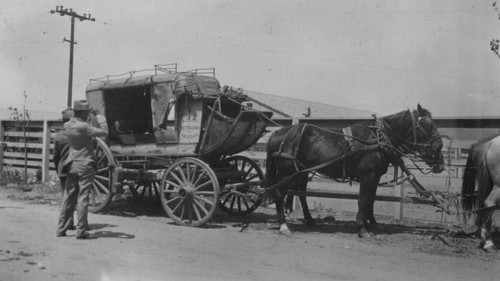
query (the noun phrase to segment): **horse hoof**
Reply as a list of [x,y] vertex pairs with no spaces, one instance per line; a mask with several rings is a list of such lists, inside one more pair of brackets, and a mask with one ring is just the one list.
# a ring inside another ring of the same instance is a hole
[[488,253],[494,253],[498,250],[497,249],[493,243],[491,241],[487,241],[483,247],[483,250]]
[[287,224],[285,224],[281,226],[279,232],[282,235],[287,236],[291,236],[292,233],[286,225]]
[[360,232],[359,234],[358,232],[358,237],[364,239],[368,238],[372,238],[373,236],[374,235],[368,232]]

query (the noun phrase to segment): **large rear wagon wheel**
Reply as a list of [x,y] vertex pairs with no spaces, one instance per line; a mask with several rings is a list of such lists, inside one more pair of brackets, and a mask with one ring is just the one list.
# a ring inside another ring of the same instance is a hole
[[101,211],[106,208],[111,201],[113,195],[111,187],[112,187],[112,173],[115,166],[115,162],[110,150],[106,143],[97,137],[94,146],[94,152],[97,159],[96,172],[90,195],[89,212],[95,213]]
[[179,225],[196,227],[201,226],[208,222],[216,211],[219,200],[219,185],[217,177],[209,165],[198,159],[194,158],[182,158],[171,165],[164,174],[161,184],[161,190],[160,195],[163,208],[167,214],[173,221]]
[[242,176],[235,179],[229,180],[228,184],[235,182],[247,183],[256,182],[255,185],[244,187],[238,190],[225,190],[221,193],[219,206],[222,210],[231,215],[242,216],[249,214],[259,207],[262,201],[262,197],[256,191],[255,193],[256,188],[260,186],[264,179],[264,175],[261,169],[254,161],[247,157],[238,155],[227,158],[225,161],[232,167],[241,172]]

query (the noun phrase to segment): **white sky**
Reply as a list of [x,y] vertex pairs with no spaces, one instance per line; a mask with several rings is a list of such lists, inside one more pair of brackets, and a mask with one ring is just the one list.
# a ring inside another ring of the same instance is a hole
[[79,14],[90,13],[97,21],[76,21],[73,98],[82,99],[90,79],[139,69],[152,68],[154,64],[177,62],[181,71],[195,68],[214,67],[220,83],[249,90],[389,114],[421,104],[436,116],[500,116],[500,60],[490,49],[489,40],[500,38],[500,18],[491,1],[483,0],[348,1],[238,0],[201,0],[197,1],[149,0],[23,1],[1,0],[0,8],[0,107],[21,106],[26,92],[28,109],[59,112],[66,107],[68,80],[69,44],[62,41],[70,36],[70,18],[48,13],[57,5],[72,8]]

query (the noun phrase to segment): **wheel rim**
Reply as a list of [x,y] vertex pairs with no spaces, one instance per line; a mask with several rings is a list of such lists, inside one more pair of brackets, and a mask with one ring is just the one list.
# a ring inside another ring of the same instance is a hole
[[[224,211],[232,215],[240,215],[238,216],[246,215],[256,210],[262,201],[261,196],[255,192],[251,187],[242,192],[234,192],[231,190],[227,190],[220,194],[220,208]],[[243,173],[242,177],[231,181],[228,183],[237,182],[244,182],[264,181],[264,175],[259,166],[252,160],[246,157],[237,155],[226,159],[227,163],[232,167]]]
[[112,169],[114,166],[114,160],[109,149],[105,143],[100,139],[96,139],[94,146],[94,152],[97,159],[96,168],[96,173],[94,177],[94,180],[90,194],[90,198],[89,209],[90,212],[98,212],[104,209],[109,203],[113,195],[111,191],[112,181]]
[[162,205],[168,216],[176,223],[180,225],[191,226],[201,226],[210,220],[217,208],[219,197],[219,184],[215,174],[211,168],[201,160],[194,158],[184,158],[179,160],[169,167],[165,173],[162,180],[160,193]]

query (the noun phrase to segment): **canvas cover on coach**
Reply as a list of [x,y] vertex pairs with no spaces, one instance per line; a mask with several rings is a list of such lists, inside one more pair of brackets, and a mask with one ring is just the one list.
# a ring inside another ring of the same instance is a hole
[[103,90],[115,89],[150,85],[154,84],[163,83],[172,84],[172,91],[177,95],[188,92],[205,95],[218,95],[220,92],[220,83],[216,78],[212,77],[192,74],[194,73],[177,72],[172,74],[160,74],[154,75],[133,77],[116,79],[105,81],[94,82],[88,86],[86,91],[89,92]]

